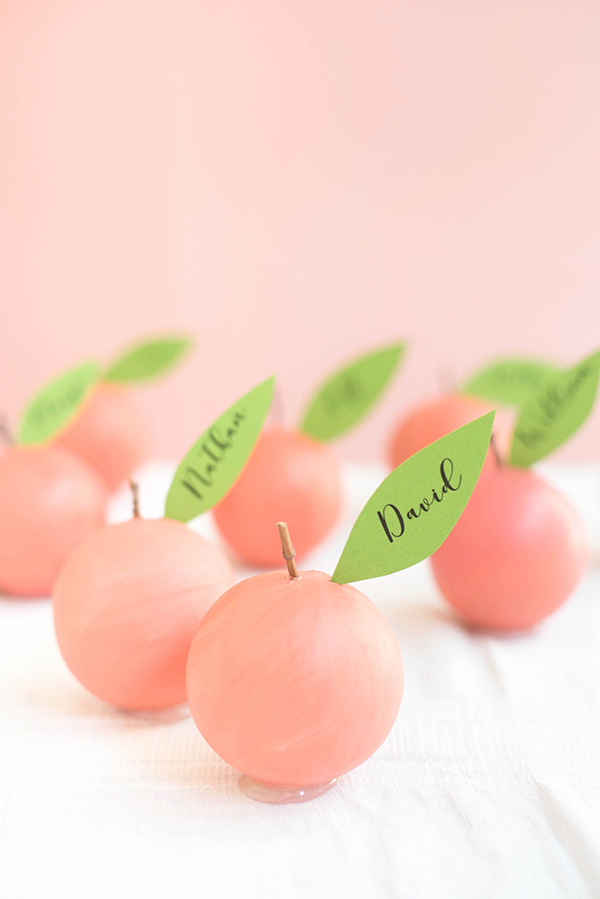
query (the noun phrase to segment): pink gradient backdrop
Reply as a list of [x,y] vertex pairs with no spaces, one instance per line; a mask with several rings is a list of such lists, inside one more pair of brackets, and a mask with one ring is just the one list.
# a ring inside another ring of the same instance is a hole
[[[53,372],[89,354],[108,356],[137,335],[164,329],[192,329],[201,345],[195,357],[171,380],[140,392],[155,419],[158,454],[178,455],[223,405],[271,371],[278,371],[290,421],[297,415],[313,387],[331,367],[365,347],[405,335],[413,346],[402,377],[369,423],[342,444],[348,456],[379,457],[386,428],[410,402],[435,390],[439,366],[461,376],[490,354],[519,351],[570,361],[600,344],[600,5],[594,0],[482,0],[360,0],[4,0],[0,13],[0,185],[1,402],[13,419],[27,396]],[[599,411],[562,455],[571,458],[598,458]]]

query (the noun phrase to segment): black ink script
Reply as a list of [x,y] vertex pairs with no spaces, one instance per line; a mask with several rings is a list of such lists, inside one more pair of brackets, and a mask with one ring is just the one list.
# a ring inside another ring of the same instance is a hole
[[214,486],[218,474],[223,462],[234,445],[234,442],[242,424],[246,420],[247,414],[245,409],[238,409],[232,413],[231,421],[226,425],[214,426],[207,431],[194,453],[194,460],[187,465],[183,473],[181,482],[199,501],[204,501],[204,491]]
[[406,529],[406,522],[418,519],[423,513],[427,513],[436,503],[441,503],[448,492],[455,492],[460,489],[462,482],[462,474],[455,476],[453,461],[449,458],[444,458],[440,464],[441,487],[431,489],[431,498],[423,498],[416,508],[412,506],[407,510],[402,511],[393,503],[387,503],[382,510],[377,512],[379,521],[390,543],[404,534]]
[[49,425],[53,425],[55,421],[80,405],[88,388],[87,382],[82,384],[70,383],[60,394],[56,392],[51,396],[40,397],[35,403],[30,413],[32,422],[37,429],[45,428]]
[[594,368],[589,362],[585,362],[576,368],[560,390],[553,384],[549,385],[542,393],[538,401],[538,424],[527,428],[517,428],[515,436],[527,449],[534,449],[546,436],[547,431],[554,423],[566,405],[577,393],[594,372]]
[[497,369],[494,373],[493,379],[498,385],[503,386],[524,385],[528,388],[537,389],[541,387],[545,379],[548,377],[545,371],[541,371],[535,366],[524,362],[519,364],[515,363],[511,363]]
[[334,416],[345,408],[349,407],[353,407],[356,403],[361,401],[363,391],[361,382],[355,377],[348,373],[338,382],[329,386],[323,391],[322,398],[329,414]]

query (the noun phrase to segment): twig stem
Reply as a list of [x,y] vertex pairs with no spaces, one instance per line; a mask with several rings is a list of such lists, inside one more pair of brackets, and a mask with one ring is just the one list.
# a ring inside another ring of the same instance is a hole
[[454,374],[449,366],[440,366],[437,373],[438,383],[438,388],[440,393],[453,393],[456,389],[456,384]]
[[287,563],[288,572],[291,579],[295,579],[299,577],[299,573],[295,561],[296,553],[291,540],[286,522],[278,522],[277,524],[282,546],[282,554]]
[[495,458],[496,462],[498,468],[501,468],[505,465],[499,451],[495,435],[493,431],[490,438],[490,446]]
[[133,509],[133,515],[136,519],[140,517],[139,502],[139,484],[130,477],[129,484],[132,493]]
[[0,414],[0,440],[7,446],[15,446],[15,440],[13,435],[8,425],[7,419],[5,414]]

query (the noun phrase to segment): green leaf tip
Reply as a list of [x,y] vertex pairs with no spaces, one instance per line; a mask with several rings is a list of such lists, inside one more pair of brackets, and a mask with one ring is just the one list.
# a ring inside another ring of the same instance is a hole
[[492,411],[457,429],[412,455],[387,476],[370,498],[356,520],[331,580],[341,584],[387,575],[415,565],[435,552],[447,538],[463,511],[477,482],[488,451],[495,413]]
[[259,436],[272,401],[275,384],[274,375],[260,384],[237,401],[200,436],[177,468],[166,499],[165,517],[187,522],[215,506],[231,488],[243,469]]
[[597,393],[600,376],[600,349],[568,369],[559,373],[545,382],[539,391],[522,406],[514,431],[510,454],[510,464],[519,467],[528,467],[546,456],[567,441],[583,424],[593,407]]
[[396,343],[360,356],[335,372],[318,390],[310,402],[300,425],[300,431],[320,441],[330,441],[340,436],[352,428],[371,410],[386,388],[400,364],[406,349],[405,343]]
[[520,406],[534,395],[551,378],[557,375],[560,369],[553,364],[539,360],[520,357],[506,357],[495,361],[476,372],[462,387],[462,392],[493,402],[513,406]]
[[140,342],[131,347],[115,360],[105,373],[103,380],[120,383],[134,383],[161,376],[176,365],[194,344],[192,338],[187,335],[165,335]]
[[101,369],[98,362],[91,360],[80,364],[61,374],[41,389],[28,404],[23,414],[18,432],[18,442],[27,445],[36,445],[45,443],[67,427],[74,418],[91,391],[100,379]]

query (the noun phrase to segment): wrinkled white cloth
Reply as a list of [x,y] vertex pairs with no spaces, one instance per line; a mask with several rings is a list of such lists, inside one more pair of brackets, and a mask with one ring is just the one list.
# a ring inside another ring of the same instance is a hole
[[[207,899],[483,899],[587,899],[600,896],[600,571],[597,554],[588,576],[565,607],[533,633],[509,637],[474,634],[463,627],[437,594],[426,562],[406,572],[361,585],[394,624],[403,650],[406,670],[406,695],[394,731],[374,757],[317,800],[302,805],[266,806],[247,799],[236,788],[238,774],[211,752],[184,711],[144,716],[116,712],[87,693],[66,670],[55,645],[49,601],[0,600],[0,895],[5,899],[154,899],[200,897]],[[347,472],[350,500],[344,522],[305,566],[333,570],[352,520],[384,473],[376,467],[350,467]],[[582,509],[597,551],[600,544],[600,472],[592,466],[546,469]],[[159,516],[173,466],[152,465],[141,474],[141,512]],[[113,520],[128,516],[129,499],[124,494],[114,501]],[[209,516],[198,527],[214,534]]]

